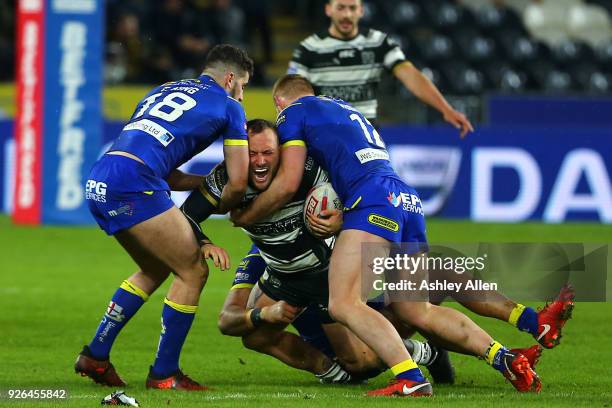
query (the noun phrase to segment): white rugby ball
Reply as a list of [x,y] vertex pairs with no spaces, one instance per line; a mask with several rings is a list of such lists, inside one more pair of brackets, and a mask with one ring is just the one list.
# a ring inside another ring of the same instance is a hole
[[330,183],[326,182],[313,187],[308,193],[305,202],[303,218],[304,216],[304,222],[308,230],[312,232],[307,218],[307,214],[311,214],[317,216],[325,209],[335,209],[342,210],[343,206],[337,194]]

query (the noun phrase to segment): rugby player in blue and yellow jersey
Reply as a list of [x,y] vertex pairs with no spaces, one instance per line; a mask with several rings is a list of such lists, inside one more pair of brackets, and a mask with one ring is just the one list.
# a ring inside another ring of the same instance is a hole
[[[286,75],[276,83],[273,92],[274,101],[279,113],[277,123],[280,141],[283,147],[281,164],[276,177],[267,190],[261,194],[245,209],[233,210],[232,218],[238,226],[247,226],[274,212],[290,199],[300,184],[307,152],[329,173],[329,178],[345,207],[344,223],[331,257],[329,272],[329,311],[332,318],[346,326],[374,350],[379,357],[390,367],[396,378],[389,386],[367,393],[373,396],[397,395],[402,396],[432,396],[432,388],[410,356],[396,330],[384,317],[367,306],[362,298],[362,243],[369,242],[390,250],[390,243],[409,243],[414,255],[428,250],[425,229],[425,221],[417,192],[402,181],[391,166],[384,142],[378,133],[360,112],[342,101],[314,95],[314,90],[308,80],[298,75]],[[460,345],[472,354],[482,357],[505,376],[520,391],[539,391],[541,383],[524,355],[511,352],[493,339],[465,315],[453,309],[433,305],[424,301],[398,302],[390,304],[398,317],[424,334],[434,336],[448,344]],[[409,200],[404,206],[399,200]]]
[[162,316],[162,329],[156,357],[146,381],[146,388],[192,390],[203,390],[207,388],[183,374],[179,367],[179,355],[197,310],[200,294],[208,276],[208,268],[203,259],[210,257],[223,269],[230,267],[226,252],[208,242],[197,241],[187,220],[170,199],[170,190],[190,190],[196,188],[204,178],[181,173],[177,168],[219,138],[223,139],[228,181],[221,195],[219,211],[225,212],[241,201],[246,190],[249,162],[245,115],[241,103],[244,88],[253,72],[253,62],[243,50],[230,45],[220,45],[210,51],[202,74],[199,78],[167,83],[154,89],[138,104],[132,117],[109,150],[93,167],[86,185],[86,198],[94,218],[106,233],[114,236],[141,269],[123,282],[113,296],[94,337],[77,358],[75,371],[101,384],[118,387],[125,384],[109,361],[109,355],[116,336],[154,291],[173,273],[174,279],[164,301]]

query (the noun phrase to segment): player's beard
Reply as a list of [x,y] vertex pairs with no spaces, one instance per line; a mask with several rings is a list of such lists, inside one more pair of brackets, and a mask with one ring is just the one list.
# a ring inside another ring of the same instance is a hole
[[[352,36],[356,25],[354,21],[348,20],[339,20],[341,21],[333,22],[333,23],[335,27],[336,31],[342,35],[342,37],[347,38]],[[351,27],[345,28],[343,28],[342,24],[344,23],[349,23]]]

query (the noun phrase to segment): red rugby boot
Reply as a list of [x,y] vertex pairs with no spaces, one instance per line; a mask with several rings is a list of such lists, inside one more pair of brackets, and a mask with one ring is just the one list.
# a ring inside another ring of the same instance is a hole
[[533,337],[545,348],[553,348],[559,344],[562,335],[561,330],[565,324],[571,317],[572,311],[574,307],[574,297],[575,299],[574,289],[567,283],[561,290],[558,296],[553,302],[548,304],[538,312],[538,335]]
[[163,379],[155,378],[152,372],[152,367],[151,367],[146,383],[146,389],[160,389],[165,390],[172,389],[184,391],[204,391],[209,390],[209,388],[196,382],[186,375],[179,369],[175,374]]
[[97,360],[92,357],[88,346],[84,346],[82,351],[77,358],[74,368],[76,373],[77,373],[84,377],[86,376],[90,378],[95,382],[110,387],[122,387],[127,384],[122,380],[109,360]]
[[503,357],[503,363],[504,371],[502,372],[505,378],[509,380],[518,392],[540,392],[541,388],[541,382],[538,376],[529,364],[529,361],[526,356],[512,352],[506,352]]
[[433,390],[431,385],[428,381],[422,382],[418,382],[400,379],[394,379],[386,387],[368,392],[366,396],[385,396],[414,397],[433,396]]

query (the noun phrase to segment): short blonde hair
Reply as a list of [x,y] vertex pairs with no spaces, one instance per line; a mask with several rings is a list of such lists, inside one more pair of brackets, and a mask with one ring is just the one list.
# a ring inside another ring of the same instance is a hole
[[314,90],[313,86],[307,78],[297,74],[287,74],[279,79],[274,85],[272,92],[274,96],[282,96],[288,98],[304,95],[314,95]]

